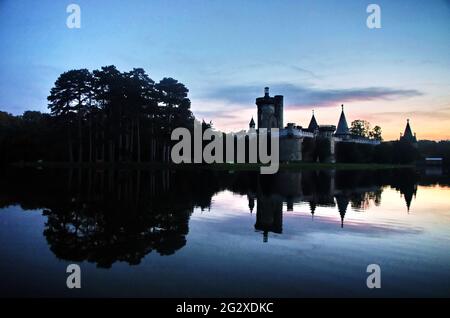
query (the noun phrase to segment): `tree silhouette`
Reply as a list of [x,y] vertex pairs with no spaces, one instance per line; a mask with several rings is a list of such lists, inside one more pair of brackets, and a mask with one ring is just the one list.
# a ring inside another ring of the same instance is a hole
[[350,131],[352,134],[357,136],[364,137],[369,137],[370,125],[370,123],[364,120],[354,120],[351,124]]
[[131,120],[130,127],[130,133],[127,139],[127,148],[128,153],[133,153],[134,135],[136,135],[137,157],[137,162],[141,162],[141,131],[140,124],[143,119],[148,119],[150,117],[152,122],[156,114],[157,110],[156,92],[154,86],[154,82],[145,72],[142,68],[134,68],[131,72],[125,73],[125,77],[127,80],[127,112]]
[[52,114],[63,119],[67,125],[68,133],[69,155],[69,159],[72,163],[73,159],[71,125],[76,118],[78,129],[78,160],[81,164],[83,160],[83,145],[82,126],[83,120],[92,99],[92,77],[90,72],[86,69],[81,69],[79,70],[71,70],[60,75],[50,93],[48,97],[49,105]]
[[374,139],[382,141],[383,140],[382,135],[381,127],[377,125],[369,132],[369,137]]
[[[169,136],[174,127],[186,126],[187,121],[192,121],[193,119],[190,109],[190,100],[186,97],[189,91],[183,84],[172,78],[163,78],[160,82],[155,85],[157,93],[159,104],[162,108],[162,117],[161,123],[163,131],[163,134]],[[163,142],[162,158],[164,162],[168,162],[170,150],[167,142]]]

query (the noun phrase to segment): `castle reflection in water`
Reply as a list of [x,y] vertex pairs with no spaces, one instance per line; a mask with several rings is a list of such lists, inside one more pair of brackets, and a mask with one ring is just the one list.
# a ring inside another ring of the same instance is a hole
[[[287,205],[287,211],[293,211],[295,204],[308,202],[312,218],[318,206],[335,207],[341,218],[341,227],[344,227],[344,219],[349,205],[356,209],[363,210],[372,202],[376,205],[380,205],[383,182],[381,176],[375,171],[369,173],[327,170],[322,171],[286,172],[281,172],[274,176],[265,180],[259,180],[256,191],[248,191],[247,195],[249,203],[250,213],[254,211],[256,201],[256,218],[255,229],[263,232],[263,241],[267,242],[269,232],[281,234],[283,227],[283,205]],[[417,190],[416,175],[405,173],[409,178],[400,183],[391,182],[390,185],[398,189],[406,202],[406,210],[409,211],[412,199],[416,194]],[[401,180],[397,173],[389,176],[396,180]]]
[[220,192],[228,190],[247,197],[250,213],[256,213],[255,229],[263,234],[263,241],[268,241],[268,232],[283,233],[283,206],[289,211],[298,203],[308,203],[312,217],[319,206],[335,207],[341,218],[341,226],[345,227],[345,215],[349,208],[363,210],[370,204],[379,204],[384,186],[389,186],[399,190],[405,201],[405,214],[409,209],[412,199],[416,195],[418,182],[426,182],[413,170],[335,171],[331,170],[292,172],[286,171],[273,175],[261,175],[256,172],[229,172],[205,170],[168,171],[112,170],[37,170],[19,169],[15,171],[4,171],[0,179],[0,208],[18,205],[24,210],[42,210],[46,220],[43,232],[51,250],[58,258],[73,261],[91,261],[102,267],[109,267],[117,261],[124,261],[130,264],[139,264],[145,255],[152,252],[161,255],[171,255],[186,245],[190,217],[195,209],[208,210],[211,206],[213,197]]

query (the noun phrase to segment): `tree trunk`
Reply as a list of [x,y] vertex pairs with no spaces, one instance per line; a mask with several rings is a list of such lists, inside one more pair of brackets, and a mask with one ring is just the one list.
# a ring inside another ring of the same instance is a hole
[[126,125],[126,129],[124,137],[124,160],[128,162],[130,161],[129,141],[130,137],[130,131],[129,127],[131,124],[130,125]]
[[72,139],[72,135],[70,125],[69,123],[68,130],[68,143],[69,159],[70,163],[73,163],[73,154]]
[[102,131],[101,136],[102,140],[101,151],[101,161],[104,162],[105,162],[105,152],[106,144],[105,133],[106,132]]
[[91,115],[89,115],[89,162],[93,163],[92,162],[92,154],[93,150],[92,139],[92,122]]
[[78,117],[78,130],[79,148],[78,159],[79,163],[82,163],[83,158],[83,154],[82,137],[82,127],[81,114],[79,114]]
[[92,143],[93,151],[93,157],[92,159],[94,163],[98,161],[99,155],[99,138],[98,127],[94,122],[93,131],[93,145]]
[[129,148],[131,160],[132,162],[134,159],[134,122],[132,122],[131,127],[131,132],[130,136],[131,134],[130,141],[130,150]]
[[164,143],[163,154],[163,163],[166,163],[167,161],[167,147],[168,147],[166,143]]
[[123,160],[123,136],[122,132],[120,132],[119,137],[118,152],[119,150],[119,162],[122,162]]
[[139,116],[137,119],[136,135],[137,133],[137,162],[140,163],[141,161],[141,150],[140,133],[140,125]]
[[114,163],[114,147],[112,139],[111,141],[110,139],[109,144],[110,156],[109,161],[112,163]]

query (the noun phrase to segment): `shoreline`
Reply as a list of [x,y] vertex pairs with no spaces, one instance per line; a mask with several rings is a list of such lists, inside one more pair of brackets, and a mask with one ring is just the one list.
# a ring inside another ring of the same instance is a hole
[[[75,169],[86,169],[91,168],[101,170],[111,169],[156,170],[160,169],[175,170],[204,170],[227,171],[258,171],[263,164],[247,163],[226,163],[204,164],[192,164],[136,163],[132,162],[110,163],[81,163],[53,162],[16,162],[8,165],[17,168],[38,168]],[[395,169],[416,168],[416,164],[409,164],[405,165],[393,164],[359,163],[324,163],[302,162],[293,162],[289,163],[279,163],[279,171],[325,170],[376,170]]]

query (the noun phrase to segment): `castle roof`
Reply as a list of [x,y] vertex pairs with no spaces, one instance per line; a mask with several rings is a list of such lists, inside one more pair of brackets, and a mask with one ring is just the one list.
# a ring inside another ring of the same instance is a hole
[[409,123],[409,119],[408,118],[407,122],[404,132],[403,136],[406,138],[413,138],[413,134]]
[[412,130],[409,123],[409,119],[407,119],[407,122],[402,139],[403,140],[411,142],[416,142],[416,139],[412,132]]
[[250,127],[255,127],[255,122],[252,116],[250,123],[249,124]]
[[347,135],[349,134],[349,130],[346,118],[344,112],[343,106],[342,104],[342,109],[338,124],[337,129],[335,134],[338,135]]
[[314,115],[314,114],[313,112],[308,128],[308,130],[312,132],[318,129],[318,127],[319,127]]

